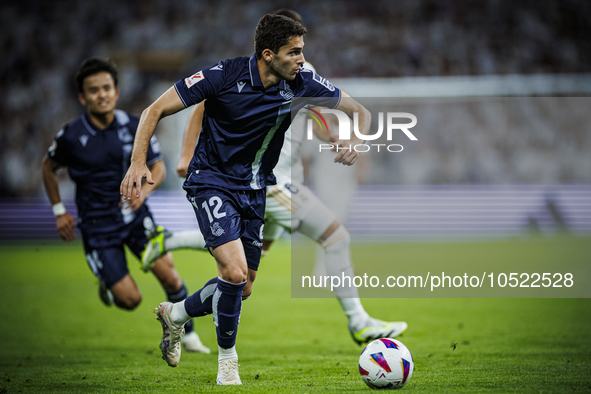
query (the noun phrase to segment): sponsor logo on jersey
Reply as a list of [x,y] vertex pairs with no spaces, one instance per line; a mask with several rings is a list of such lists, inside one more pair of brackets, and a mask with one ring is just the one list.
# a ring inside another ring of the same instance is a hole
[[218,237],[224,234],[224,229],[220,226],[219,222],[215,222],[210,225],[210,228],[212,232],[212,234]]
[[261,243],[263,242],[253,241],[252,240],[252,245],[256,247],[261,248],[263,244]]
[[237,82],[237,84],[238,92],[241,93],[241,92],[244,87],[246,83],[242,81],[243,82]]
[[83,147],[86,147],[88,139],[89,138],[88,135],[81,135],[83,136],[79,137],[79,140]]
[[187,87],[187,88],[191,88],[191,87],[205,78],[202,71],[200,71],[187,78],[185,78],[185,83]]

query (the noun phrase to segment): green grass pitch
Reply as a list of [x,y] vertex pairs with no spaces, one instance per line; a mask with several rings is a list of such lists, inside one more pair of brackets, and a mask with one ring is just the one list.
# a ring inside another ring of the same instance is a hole
[[[238,392],[257,393],[370,392],[357,373],[357,360],[362,349],[352,342],[346,327],[346,320],[335,299],[291,299],[290,294],[290,249],[287,243],[277,244],[262,262],[252,297],[243,306],[237,349],[240,357],[241,387],[216,387],[215,382],[217,370],[217,350],[214,327],[211,317],[196,318],[196,328],[204,343],[215,351],[210,355],[183,353],[179,368],[169,368],[162,359],[158,347],[162,330],[151,310],[166,297],[153,277],[140,271],[138,263],[130,258],[130,269],[143,293],[143,301],[134,312],[103,307],[97,295],[97,282],[86,265],[80,242],[69,245],[56,242],[0,243],[0,296],[3,312],[0,321],[0,393],[26,392],[37,393],[58,392],[77,393],[100,392]],[[585,299],[411,299],[366,299],[362,301],[368,312],[377,318],[408,321],[409,327],[401,339],[413,353],[415,364],[414,375],[403,391],[429,392],[591,392],[591,300]],[[212,258],[204,252],[180,251],[174,254],[177,267],[191,291],[195,291],[216,274]],[[578,248],[580,254],[591,257],[590,238],[558,239],[540,238],[518,243],[520,248],[537,248],[550,242],[556,254]],[[446,247],[473,254],[474,248],[461,243],[448,243]],[[488,248],[483,242],[478,254],[494,253],[500,245],[497,241]],[[408,253],[417,245],[397,244],[400,254]],[[502,249],[509,254],[516,243],[508,242]]]

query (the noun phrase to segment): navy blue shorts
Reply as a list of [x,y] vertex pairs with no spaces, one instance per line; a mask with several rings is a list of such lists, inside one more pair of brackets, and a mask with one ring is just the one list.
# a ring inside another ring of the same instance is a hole
[[207,185],[185,185],[184,188],[187,192],[187,199],[192,203],[200,229],[206,242],[205,247],[216,247],[237,239],[241,239],[245,252],[248,268],[258,270],[261,254],[265,206],[266,199],[264,190],[227,190]]
[[125,254],[124,245],[127,245],[134,255],[140,258],[147,242],[149,233],[155,226],[150,210],[140,208],[136,213],[135,217],[130,223],[125,224],[115,219],[108,219],[100,220],[88,225],[80,226],[82,235],[86,258],[89,266],[95,276],[109,288],[129,273]]

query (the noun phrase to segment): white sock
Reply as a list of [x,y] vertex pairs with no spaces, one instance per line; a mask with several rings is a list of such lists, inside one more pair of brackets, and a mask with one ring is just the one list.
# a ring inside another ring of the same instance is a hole
[[184,304],[184,300],[173,304],[173,307],[171,312],[171,316],[172,320],[175,324],[182,325],[184,324],[192,318],[187,314]]
[[169,251],[186,248],[190,249],[205,250],[205,241],[203,236],[200,231],[196,230],[192,230],[190,231],[184,231],[172,233],[172,235],[164,240],[164,250]]
[[335,287],[334,292],[335,296],[339,298],[359,298],[357,288],[352,283],[354,274],[350,259],[350,252],[349,247],[350,241],[350,237],[345,227],[341,225],[320,245],[324,248],[325,254],[325,263],[327,275],[341,277],[343,276],[351,278],[351,284],[345,283],[339,287]]
[[369,317],[368,313],[364,309],[359,299],[357,298],[339,298],[339,301],[344,312],[347,316],[349,320],[349,327],[354,331],[358,331],[365,327],[365,325]]
[[219,350],[218,359],[218,361],[228,360],[229,359],[238,359],[237,353],[234,345],[232,348],[226,349],[222,348],[218,346]]

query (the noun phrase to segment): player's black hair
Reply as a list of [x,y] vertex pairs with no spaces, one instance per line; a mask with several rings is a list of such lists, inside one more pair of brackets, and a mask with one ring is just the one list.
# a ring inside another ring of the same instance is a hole
[[267,14],[260,19],[255,31],[255,54],[257,60],[262,58],[262,52],[266,49],[271,49],[274,53],[278,53],[280,48],[288,43],[291,38],[305,35],[307,31],[305,27],[293,19],[282,15],[271,14]]
[[285,8],[281,8],[272,12],[269,13],[271,14],[278,15],[282,15],[292,19],[303,25],[303,21],[299,13],[293,10]]
[[75,79],[78,91],[83,94],[83,83],[85,78],[92,75],[102,72],[107,72],[111,74],[113,78],[115,86],[116,88],[118,85],[118,73],[117,69],[115,65],[112,61],[108,59],[106,60],[98,58],[91,58],[84,60],[81,66],[78,70]]

